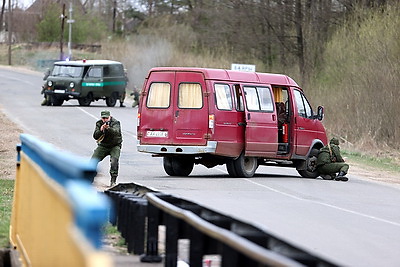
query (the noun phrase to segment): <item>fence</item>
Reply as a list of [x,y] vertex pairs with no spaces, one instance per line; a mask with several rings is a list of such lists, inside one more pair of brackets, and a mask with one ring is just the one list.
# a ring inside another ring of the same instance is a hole
[[337,265],[297,246],[291,244],[252,225],[214,211],[192,202],[166,194],[149,191],[145,194],[146,198],[142,198],[144,189],[139,195],[137,187],[130,191],[129,185],[119,187],[104,192],[110,196],[116,209],[116,217],[112,221],[118,228],[127,241],[131,253],[142,254],[141,261],[146,262],[158,262],[163,261],[158,248],[159,242],[159,226],[164,224],[166,236],[164,241],[165,251],[164,266],[171,267],[177,266],[178,254],[178,240],[183,239],[189,239],[189,266],[194,267],[201,267],[206,255],[220,255],[222,267],[259,266],[337,266]]
[[99,267],[111,266],[111,258],[106,254],[100,251],[102,236],[102,227],[109,219],[110,205],[107,198],[96,191],[90,184],[96,174],[96,162],[86,160],[56,149],[52,146],[39,140],[33,136],[21,134],[21,145],[17,146],[17,168],[10,229],[10,241],[23,266],[94,266]]

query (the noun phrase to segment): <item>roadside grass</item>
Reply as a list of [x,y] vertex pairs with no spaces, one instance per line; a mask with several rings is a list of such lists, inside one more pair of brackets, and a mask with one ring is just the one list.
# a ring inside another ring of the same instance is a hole
[[110,250],[115,251],[123,253],[126,253],[127,249],[127,245],[125,240],[121,235],[116,226],[114,226],[110,223],[107,223],[103,228],[103,233],[105,237],[103,241],[106,246],[110,247],[109,251]]
[[380,170],[388,171],[398,173],[400,178],[400,166],[393,158],[385,157],[376,157],[363,154],[359,152],[355,152],[347,150],[343,150],[341,151],[343,156],[348,158],[356,163],[370,167],[375,169]]
[[14,180],[0,179],[0,248],[8,247],[9,243],[9,228],[11,215],[13,198],[14,184]]

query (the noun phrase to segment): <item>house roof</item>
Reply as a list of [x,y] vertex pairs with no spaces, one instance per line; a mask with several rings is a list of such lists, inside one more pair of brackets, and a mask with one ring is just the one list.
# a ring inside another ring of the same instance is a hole
[[84,6],[83,5],[80,0],[36,0],[27,8],[26,12],[30,13],[43,14],[49,4],[54,4],[52,3],[59,4],[61,7],[64,3],[66,7],[66,13],[68,13],[68,11],[70,3],[72,3],[73,8],[85,12]]

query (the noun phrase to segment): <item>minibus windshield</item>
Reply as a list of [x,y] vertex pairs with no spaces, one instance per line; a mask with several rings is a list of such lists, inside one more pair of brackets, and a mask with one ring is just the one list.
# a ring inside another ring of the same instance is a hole
[[52,72],[52,76],[67,76],[77,78],[77,77],[81,77],[83,69],[83,67],[81,66],[77,66],[59,65],[55,65]]

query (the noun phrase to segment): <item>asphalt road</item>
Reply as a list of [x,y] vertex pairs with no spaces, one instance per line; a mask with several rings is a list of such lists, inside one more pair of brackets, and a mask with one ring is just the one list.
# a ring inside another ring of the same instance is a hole
[[[343,266],[400,266],[400,187],[368,181],[358,178],[356,173],[350,173],[348,182],[340,182],[301,178],[294,169],[286,168],[260,167],[255,177],[249,179],[229,178],[224,166],[208,169],[202,166],[196,166],[190,177],[180,178],[167,176],[162,167],[162,159],[136,152],[136,124],[137,108],[132,108],[128,102],[126,108],[114,107],[109,109],[114,117],[121,121],[124,140],[120,162],[120,175],[117,182],[136,182],[155,189],[191,200],[223,213],[256,225],[319,256]],[[60,107],[39,106],[43,98],[40,94],[42,82],[42,73],[0,67],[0,107],[6,115],[21,126],[24,131],[52,144],[59,148],[84,157],[90,157],[96,145],[92,135],[95,123],[99,117],[100,111],[107,108],[103,100],[92,103],[90,107],[80,107],[76,100],[67,101]],[[99,186],[105,186],[109,184],[108,169],[108,158],[99,164],[99,174],[94,182]]]

